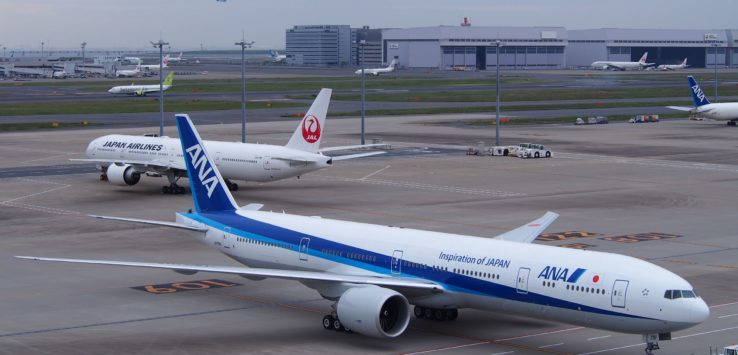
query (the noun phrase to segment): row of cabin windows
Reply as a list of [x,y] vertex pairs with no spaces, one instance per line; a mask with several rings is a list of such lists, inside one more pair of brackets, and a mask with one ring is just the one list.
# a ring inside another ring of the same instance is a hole
[[486,272],[482,272],[470,270],[462,269],[453,269],[453,272],[468,276],[477,277],[479,277],[491,279],[495,279],[499,280],[501,275],[492,273]]
[[321,252],[325,254],[332,255],[340,257],[344,257],[352,259],[357,260],[368,262],[376,262],[376,256],[363,254],[362,253],[346,252],[338,250],[328,249],[322,249]]
[[255,160],[242,159],[232,158],[222,158],[223,161],[237,162],[246,163],[257,163],[257,161]]
[[295,249],[295,247],[290,244],[286,243],[276,242],[266,242],[253,239],[238,237],[237,236],[236,241],[239,242],[248,243],[258,245],[277,247],[285,249]]
[[566,287],[567,290],[577,291],[581,292],[590,293],[600,294],[604,295],[605,294],[605,290],[600,288],[588,287],[571,285],[567,284]]

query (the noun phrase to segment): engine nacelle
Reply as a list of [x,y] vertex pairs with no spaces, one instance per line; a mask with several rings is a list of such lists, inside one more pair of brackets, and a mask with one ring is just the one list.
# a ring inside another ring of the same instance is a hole
[[397,337],[405,331],[409,323],[411,313],[409,303],[403,295],[395,291],[377,286],[348,288],[338,300],[336,310],[339,319],[345,327],[359,334],[379,338],[390,338]]
[[139,182],[141,177],[141,173],[136,171],[135,168],[129,165],[121,165],[111,164],[107,169],[106,174],[109,182],[114,185],[125,186],[129,186],[134,185]]

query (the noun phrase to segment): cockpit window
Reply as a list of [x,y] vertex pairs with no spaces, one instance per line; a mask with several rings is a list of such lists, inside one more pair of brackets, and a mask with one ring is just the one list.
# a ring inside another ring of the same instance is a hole
[[664,298],[668,299],[689,298],[695,298],[699,297],[697,295],[694,291],[690,290],[666,290],[664,296]]

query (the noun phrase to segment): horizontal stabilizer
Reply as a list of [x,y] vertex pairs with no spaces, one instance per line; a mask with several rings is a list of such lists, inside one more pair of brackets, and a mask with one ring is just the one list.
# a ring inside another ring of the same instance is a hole
[[119,221],[135,223],[151,225],[168,227],[188,230],[202,232],[206,232],[209,230],[206,228],[200,228],[174,222],[159,221],[151,220],[138,219],[117,217],[93,215],[88,215],[91,217],[102,219]]
[[497,236],[495,239],[524,243],[529,243],[536,239],[543,231],[560,216],[556,213],[549,211],[542,217],[527,224],[505,233]]
[[244,206],[241,206],[240,209],[243,210],[257,211],[264,207],[264,205],[259,203],[251,203]]
[[381,143],[377,144],[367,144],[361,145],[341,146],[321,148],[318,152],[325,153],[325,152],[338,151],[349,150],[367,148],[383,148],[388,146],[388,145],[384,143]]
[[693,110],[695,108],[690,107],[672,106],[667,106],[667,108],[675,110],[688,112]]
[[334,161],[347,160],[352,159],[366,157],[383,154],[387,153],[384,151],[378,151],[376,152],[370,152],[353,154],[337,156],[332,157],[333,162]]
[[425,290],[436,293],[443,292],[443,287],[435,283],[412,279],[389,277],[380,277],[336,274],[335,273],[256,268],[224,266],[213,266],[155,263],[120,261],[73,259],[36,257],[30,256],[16,256],[16,258],[40,261],[75,263],[117,266],[135,267],[161,269],[167,269],[182,273],[208,272],[241,275],[242,276],[288,279],[300,281],[317,281],[384,286],[390,288],[407,288]]

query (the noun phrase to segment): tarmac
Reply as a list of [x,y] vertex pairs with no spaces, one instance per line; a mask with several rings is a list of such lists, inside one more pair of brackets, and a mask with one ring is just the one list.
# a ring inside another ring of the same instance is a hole
[[[253,281],[230,275],[210,274],[182,275],[167,271],[84,265],[62,265],[14,259],[15,255],[226,265],[236,264],[183,231],[94,219],[89,214],[168,220],[193,206],[189,195],[161,195],[164,178],[145,177],[135,186],[118,188],[100,180],[93,166],[67,160],[83,157],[88,141],[105,134],[141,134],[156,131],[156,127],[115,128],[11,133],[0,134],[0,280],[0,353],[73,353],[77,354],[150,353],[224,353],[419,354],[643,354],[642,336],[610,332],[529,318],[464,309],[455,322],[436,322],[414,319],[402,337],[384,340],[324,330],[319,322],[331,304],[298,282],[279,280]],[[525,160],[511,157],[466,156],[466,147],[494,141],[494,127],[467,125],[458,122],[488,119],[489,115],[441,115],[437,116],[370,117],[367,121],[367,139],[380,138],[394,147],[390,154],[335,163],[334,167],[293,179],[264,184],[243,183],[234,196],[239,204],[264,203],[266,210],[463,234],[491,237],[533,220],[549,210],[562,214],[537,243],[619,253],[645,259],[687,278],[712,309],[710,319],[697,327],[674,333],[672,341],[662,341],[656,354],[708,354],[708,349],[735,343],[738,338],[738,233],[735,222],[738,174],[736,129],[719,122],[676,120],[645,124],[502,126],[501,141],[506,145],[528,142],[542,143],[554,151],[554,158]],[[249,122],[249,141],[283,145],[294,130],[294,121]],[[357,144],[358,119],[328,120],[324,146]],[[199,126],[203,139],[239,141],[239,125],[225,123]],[[166,134],[175,135],[175,130],[168,125]],[[178,292],[151,292],[173,289]]]

